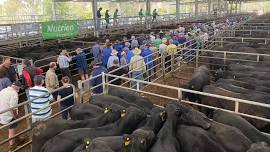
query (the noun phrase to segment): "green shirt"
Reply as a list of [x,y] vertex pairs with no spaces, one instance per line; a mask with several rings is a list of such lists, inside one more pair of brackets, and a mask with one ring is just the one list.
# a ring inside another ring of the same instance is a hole
[[143,17],[143,12],[141,10],[139,13],[140,18],[141,17]]
[[157,48],[159,48],[159,47],[162,42],[163,41],[159,38],[156,38],[153,43],[155,44],[153,45]]
[[113,18],[117,18],[118,16],[118,12],[114,12],[113,17]]

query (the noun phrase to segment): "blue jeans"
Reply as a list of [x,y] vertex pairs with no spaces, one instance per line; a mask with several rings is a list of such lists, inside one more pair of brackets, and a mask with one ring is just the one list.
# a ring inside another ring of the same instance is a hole
[[[71,109],[67,109],[69,110],[64,110],[66,111],[62,112],[62,119],[68,120],[66,119],[68,119],[68,115],[70,115]],[[68,108],[69,107],[71,106],[61,105],[60,104],[60,109],[61,111]]]
[[[138,80],[143,80],[143,71],[133,71],[132,74],[132,78]],[[133,85],[132,83],[133,87],[131,88],[136,89],[137,89],[137,83],[136,81],[133,81]],[[142,90],[142,84],[140,83],[138,83],[139,85],[139,89]]]

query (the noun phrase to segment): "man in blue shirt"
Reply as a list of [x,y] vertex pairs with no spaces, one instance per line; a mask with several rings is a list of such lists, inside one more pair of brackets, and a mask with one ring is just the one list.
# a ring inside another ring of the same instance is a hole
[[147,80],[151,81],[150,77],[151,77],[154,72],[154,67],[153,69],[154,65],[154,58],[152,50],[150,48],[151,45],[149,43],[145,45],[145,49],[142,51],[141,56],[144,57],[144,61],[146,65],[146,70],[147,68],[148,74],[147,72],[149,79]]
[[111,55],[112,50],[110,42],[109,44],[108,42],[103,50],[103,64],[101,64],[105,67],[107,67],[108,60]]
[[[94,77],[100,75],[100,76],[96,78],[91,80],[90,82],[92,87],[98,86],[98,85],[102,84],[102,76],[99,74],[102,74],[102,72],[106,73],[108,72],[106,68],[100,65],[100,63],[94,61],[92,62],[93,70],[91,74],[91,77]],[[98,94],[103,93],[103,89],[102,86],[100,86],[96,88],[91,91],[95,94]]]
[[76,61],[76,66],[78,69],[79,73],[81,77],[81,80],[85,80],[89,78],[88,77],[87,70],[88,72],[88,66],[86,56],[84,52],[83,52],[81,48],[80,48],[76,49],[76,51],[77,55],[72,59]]
[[126,54],[126,58],[128,63],[130,63],[131,59],[134,55],[133,50],[128,50]]

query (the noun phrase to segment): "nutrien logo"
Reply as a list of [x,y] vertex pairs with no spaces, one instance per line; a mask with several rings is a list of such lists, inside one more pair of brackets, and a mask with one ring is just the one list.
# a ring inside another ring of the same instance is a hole
[[48,32],[66,32],[73,31],[75,29],[73,25],[66,25],[68,24],[61,25],[57,25],[51,24],[53,25],[47,25]]

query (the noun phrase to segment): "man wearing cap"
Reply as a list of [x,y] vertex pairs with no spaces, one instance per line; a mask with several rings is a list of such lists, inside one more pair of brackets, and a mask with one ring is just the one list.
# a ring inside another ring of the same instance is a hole
[[[50,102],[53,100],[53,96],[52,95],[47,88],[43,87],[44,81],[43,76],[39,75],[38,75],[34,77],[34,84],[35,86],[29,89],[29,95],[31,102],[31,112],[35,114],[32,115],[32,123],[34,123],[38,121],[42,121],[51,116],[52,112],[51,106],[49,106]],[[41,109],[43,109],[42,110],[36,113],[35,112],[39,110]]]
[[131,36],[131,49],[133,49],[137,47],[139,47],[139,45],[138,40],[134,37],[136,36]]
[[102,62],[102,46],[101,48],[100,43],[98,39],[95,44],[92,48],[92,51],[94,59],[96,62]]
[[[55,62],[51,62],[49,65],[50,68],[49,69],[46,73],[45,80],[46,88],[51,92],[52,92],[59,87],[59,83],[58,78],[55,72],[55,71],[57,67],[56,63]],[[53,95],[56,100],[57,94],[57,92],[54,92]]]
[[88,79],[88,73],[87,75],[88,70],[88,66],[86,56],[84,52],[83,52],[81,48],[77,48],[79,49],[76,49],[76,53],[77,53],[76,57],[75,57],[72,59],[76,61],[76,66],[78,69],[80,76],[81,76],[81,80],[84,80]]
[[[18,93],[21,87],[21,83],[19,81],[15,81],[12,85],[0,91],[0,111],[1,111],[14,107],[18,105]],[[10,123],[14,121],[18,118],[18,110],[17,108],[13,108],[12,110],[0,114],[0,124],[4,124],[3,125]],[[8,137],[10,138],[14,136],[15,134],[15,128],[17,127],[17,123],[14,123],[9,126],[8,133],[9,134]],[[11,139],[10,141],[9,139],[9,148],[10,150],[14,150],[16,147],[18,143],[17,140],[15,143],[15,139]]]
[[150,48],[151,45],[150,44],[146,44],[145,46],[146,48],[142,51],[141,55],[144,59],[145,65],[146,63],[146,68],[148,72],[148,74],[147,72],[149,78],[148,79],[150,82],[151,80],[151,78],[150,78],[154,72],[154,68],[153,70],[154,64],[154,58],[152,50]]
[[108,42],[105,44],[105,48],[103,48],[103,62],[102,62],[104,67],[107,67],[108,60],[111,55],[112,51],[111,44],[112,43]]
[[113,67],[113,62],[115,59],[119,60],[118,55],[117,57],[118,52],[114,49],[113,48],[111,55],[108,60],[107,67],[108,70],[112,65]]
[[71,62],[72,58],[70,57],[68,52],[66,51],[68,50],[62,50],[62,51],[59,56],[57,60],[57,64],[59,65],[60,71],[62,75],[62,77],[67,76],[71,79],[72,78],[71,75],[69,68],[69,62]]
[[[138,48],[135,48],[133,52],[134,54],[135,55],[131,58],[129,70],[132,72],[132,78],[135,79],[139,80],[143,80],[143,75],[146,71],[146,66],[144,60],[142,56],[140,56],[141,52],[142,51]],[[137,88],[137,84],[134,80],[133,84],[133,88],[135,89]],[[137,83],[140,85],[138,86],[140,90],[142,89],[142,85],[141,83]]]
[[[106,73],[108,72],[106,68],[100,65],[102,64],[94,61],[90,64],[93,66],[91,74],[91,77],[94,77],[99,75],[103,73],[103,72]],[[98,76],[100,77],[95,78],[90,81],[90,85],[93,87],[94,87],[101,84],[102,82],[102,76]],[[95,94],[99,94],[103,92],[103,90],[102,86],[98,86],[100,87],[95,87],[97,88],[93,89],[93,93]]]

